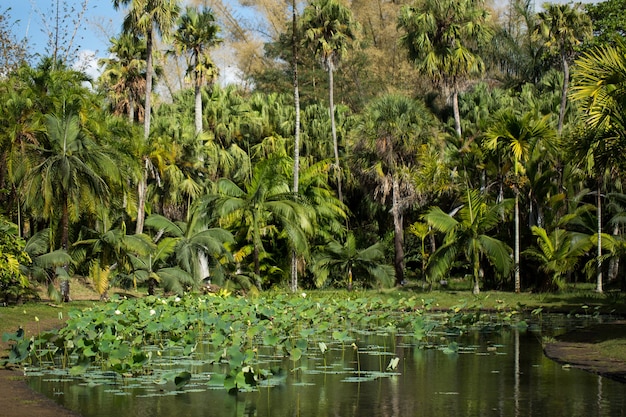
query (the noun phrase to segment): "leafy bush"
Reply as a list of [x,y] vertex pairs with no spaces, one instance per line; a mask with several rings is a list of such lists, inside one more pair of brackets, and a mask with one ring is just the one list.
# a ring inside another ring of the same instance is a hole
[[28,254],[24,251],[25,241],[17,235],[17,226],[3,219],[0,219],[0,298],[5,303],[16,303],[33,294],[28,277],[24,274],[23,270],[25,266],[30,264],[31,260]]

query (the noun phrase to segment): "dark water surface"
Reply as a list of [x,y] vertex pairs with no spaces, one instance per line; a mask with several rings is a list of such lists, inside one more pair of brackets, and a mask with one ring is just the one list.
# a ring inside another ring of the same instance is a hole
[[[455,339],[460,347],[458,353],[445,352],[442,348],[420,349],[401,336],[357,335],[358,354],[349,344],[329,346],[325,362],[318,349],[309,348],[309,352],[274,387],[260,387],[257,391],[230,395],[222,389],[209,387],[207,382],[215,368],[190,362],[189,369],[194,374],[190,384],[177,391],[171,383],[136,384],[133,379],[113,378],[98,381],[69,377],[68,372],[53,374],[32,373],[29,382],[32,387],[86,417],[140,417],[183,416],[187,417],[284,416],[400,417],[425,416],[585,416],[626,416],[626,385],[578,370],[565,368],[545,357],[542,352],[541,335],[535,332],[510,329],[499,333],[473,332]],[[391,372],[385,371],[390,358],[399,357],[398,368]],[[293,367],[293,362],[286,361],[286,367]]]

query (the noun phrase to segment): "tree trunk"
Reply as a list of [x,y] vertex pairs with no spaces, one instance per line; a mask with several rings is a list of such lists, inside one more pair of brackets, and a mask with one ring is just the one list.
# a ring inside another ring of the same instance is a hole
[[260,274],[260,256],[258,247],[255,245],[253,250],[254,266],[254,271],[255,275],[256,285],[259,291],[262,291],[262,284]]
[[452,102],[453,108],[453,112],[456,132],[459,138],[462,137],[461,122],[459,109],[458,98],[458,90],[455,85],[453,89]]
[[[293,68],[293,79],[294,95],[295,115],[294,138],[294,155],[293,178],[293,193],[296,194],[299,192],[299,177],[300,155],[300,104],[299,91],[298,68],[298,56],[297,33],[297,16],[296,1],[292,0],[292,23],[293,27],[292,36]],[[295,293],[298,289],[298,260],[296,251],[292,249],[291,266],[291,291]]]
[[333,143],[335,163],[335,169],[338,195],[338,199],[343,203],[342,186],[342,176],[340,166],[339,152],[335,121],[334,100],[334,89],[333,66],[332,60],[329,60],[328,66],[329,80],[329,102],[330,112],[331,128]]
[[138,196],[137,207],[137,215],[136,228],[135,233],[139,234],[143,233],[144,222],[145,218],[145,205],[147,193],[148,160],[147,157],[144,157],[144,169],[141,177],[137,185]]
[[602,272],[602,262],[601,258],[602,254],[602,239],[601,235],[602,231],[602,222],[601,189],[601,180],[599,176],[597,184],[597,249],[597,282],[596,291],[599,293],[603,293]]
[[520,293],[521,289],[520,266],[520,224],[519,201],[519,191],[516,185],[515,194],[515,231],[514,266],[514,270],[515,292]]
[[202,112],[202,105],[201,84],[202,80],[198,70],[197,71],[198,63],[198,57],[196,53],[194,56],[194,61],[196,70],[194,70],[194,82],[195,104],[195,131],[196,135],[200,135],[203,129]]
[[560,137],[563,127],[566,108],[567,100],[567,96],[569,80],[569,65],[567,61],[566,57],[563,53],[561,56],[562,61],[563,73],[563,83],[559,115],[558,124],[558,128],[557,130]]
[[403,217],[400,206],[399,185],[397,178],[394,175],[392,187],[392,210],[394,229],[394,247],[395,251],[394,264],[396,279],[396,285],[404,285],[404,270],[403,229]]
[[146,62],[146,89],[145,94],[144,117],[144,139],[147,141],[150,131],[151,105],[151,97],[153,77],[153,33],[152,29],[148,29],[146,36],[147,55]]

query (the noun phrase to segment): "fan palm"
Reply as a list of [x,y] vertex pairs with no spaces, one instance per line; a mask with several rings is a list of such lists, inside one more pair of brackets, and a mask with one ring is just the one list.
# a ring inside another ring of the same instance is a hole
[[187,69],[187,75],[193,78],[195,101],[195,129],[197,134],[202,133],[202,103],[201,88],[204,84],[213,82],[217,76],[217,69],[206,50],[222,42],[218,36],[219,28],[216,24],[214,15],[210,9],[203,9],[199,11],[195,8],[187,7],[179,19],[178,27],[173,36],[173,40],[178,50],[184,53],[188,52],[191,56]]
[[484,72],[484,63],[476,48],[489,41],[493,35],[493,31],[488,24],[489,15],[481,0],[427,0],[402,7],[398,20],[398,27],[405,31],[401,38],[401,42],[408,50],[410,59],[421,73],[431,77],[437,83],[443,86],[446,94],[451,94],[456,133],[461,138],[461,123],[458,102],[458,95],[463,84],[467,79]]
[[334,90],[333,74],[335,69],[351,42],[357,38],[358,24],[354,19],[350,9],[337,0],[315,0],[306,7],[301,18],[301,23],[304,35],[304,42],[312,47],[316,54],[321,60],[328,73],[329,81],[329,104],[334,155],[335,159],[335,168],[339,199],[343,200],[341,185],[341,176],[339,150],[335,121]]

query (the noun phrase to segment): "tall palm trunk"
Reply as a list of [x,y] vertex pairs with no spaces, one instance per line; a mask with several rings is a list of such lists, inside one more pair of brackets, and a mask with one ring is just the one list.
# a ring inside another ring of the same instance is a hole
[[[292,22],[293,26],[292,35],[293,65],[293,79],[294,95],[295,115],[294,138],[294,156],[293,179],[293,191],[295,195],[299,192],[299,178],[300,156],[300,103],[299,92],[298,69],[298,57],[297,34],[297,16],[296,1],[292,0]],[[298,259],[296,251],[292,249],[291,266],[291,291],[295,293],[298,289]]]
[[602,260],[601,261],[602,252],[602,235],[601,237],[602,229],[602,216],[601,193],[601,178],[598,178],[597,187],[597,262],[597,282],[596,291],[599,293],[603,293]]
[[[62,213],[61,225],[62,227],[61,246],[63,250],[67,251],[69,244],[69,210],[68,197],[67,192],[63,192]],[[64,302],[68,302],[71,300],[70,295],[70,284],[68,279],[62,279],[60,284],[60,288],[61,300]],[[67,272],[68,266],[67,264],[63,266]]]
[[145,218],[145,205],[147,193],[147,186],[148,168],[149,162],[147,156],[144,156],[144,166],[142,174],[137,185],[138,198],[137,205],[138,207],[137,212],[136,229],[135,233],[139,234],[143,233],[144,222]]
[[150,132],[151,114],[151,97],[153,78],[153,31],[148,29],[146,36],[146,49],[147,53],[146,62],[146,89],[145,94],[144,117],[144,139],[147,140]]
[[461,121],[459,108],[458,101],[458,89],[455,85],[453,88],[452,102],[455,127],[456,132],[459,138],[462,136]]
[[392,211],[394,227],[394,247],[395,251],[394,260],[394,266],[396,278],[396,285],[402,285],[404,281],[404,252],[403,245],[404,241],[403,232],[403,217],[400,206],[399,185],[398,180],[394,175],[392,187]]
[[332,59],[329,59],[328,65],[329,81],[329,99],[330,115],[333,144],[335,163],[335,169],[338,195],[338,199],[343,203],[342,186],[342,176],[340,166],[339,152],[335,120],[334,97],[334,85],[333,66]]
[[[195,109],[195,132],[197,136],[203,131],[202,112],[201,78],[198,70],[194,70],[194,79]],[[194,57],[195,68],[199,67],[198,66],[198,57],[197,53]]]
[[561,97],[560,110],[559,112],[558,127],[557,129],[559,136],[562,132],[567,102],[567,97],[569,82],[569,65],[566,56],[563,52],[561,55],[563,74],[563,84]]
[[515,292],[520,293],[521,289],[520,266],[520,224],[519,201],[519,190],[516,185],[515,194],[515,232],[514,265]]

